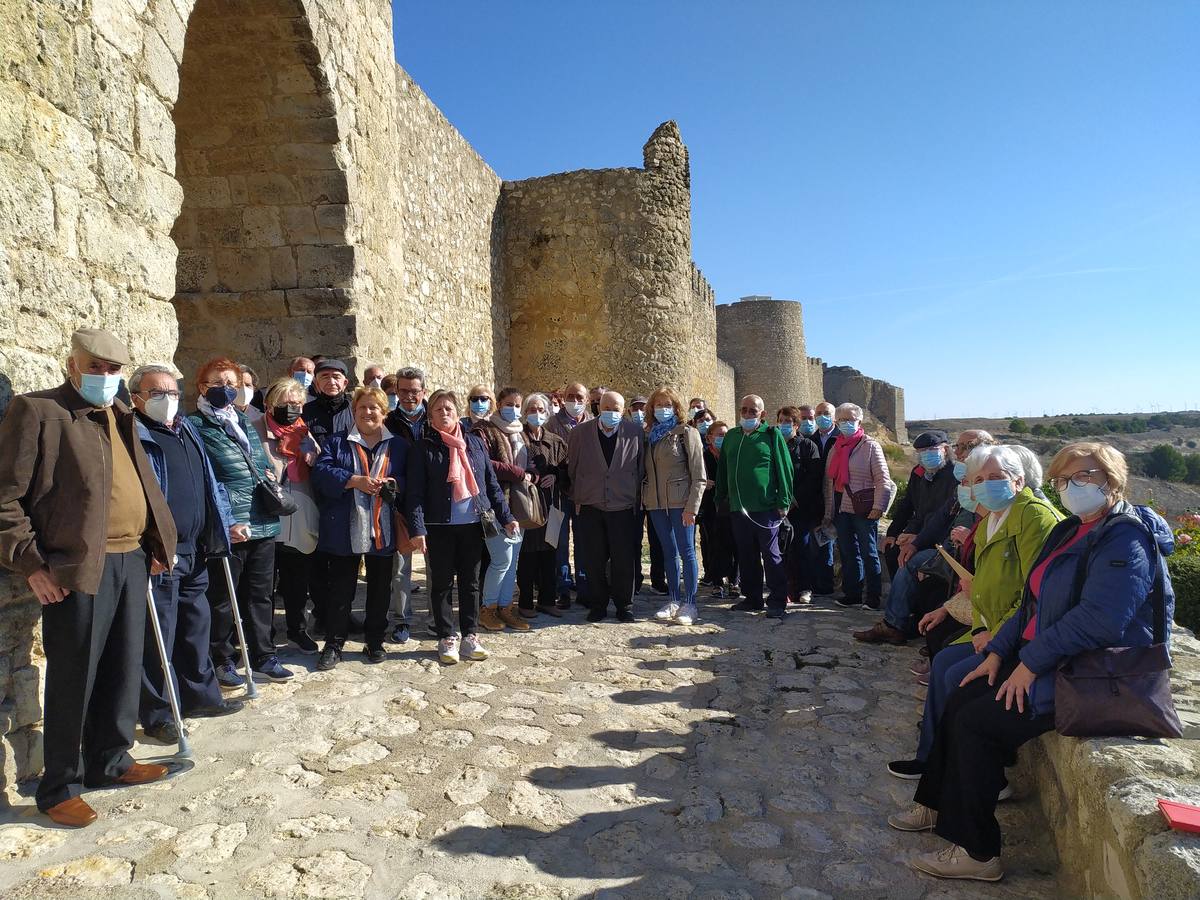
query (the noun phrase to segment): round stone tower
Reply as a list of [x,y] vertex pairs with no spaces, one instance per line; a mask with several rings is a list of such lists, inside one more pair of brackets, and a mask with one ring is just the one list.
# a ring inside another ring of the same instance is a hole
[[773,417],[777,409],[787,404],[815,403],[822,398],[821,385],[810,385],[801,302],[788,300],[776,300],[768,296],[751,295],[716,308],[718,356],[735,369],[735,393],[737,402],[748,393],[763,396],[767,414]]

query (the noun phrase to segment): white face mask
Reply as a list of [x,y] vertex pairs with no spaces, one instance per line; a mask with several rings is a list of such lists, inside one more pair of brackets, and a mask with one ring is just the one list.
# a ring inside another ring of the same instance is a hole
[[144,409],[146,415],[155,421],[165,425],[173,421],[178,413],[179,401],[178,397],[163,397],[161,398],[152,398],[146,401]]
[[553,415],[557,415],[561,410],[561,406],[558,404],[552,404],[551,411]]
[[374,378],[367,382],[368,386],[376,388],[380,388],[382,380],[381,378]]
[[1060,498],[1064,506],[1073,514],[1077,516],[1086,516],[1096,513],[1106,505],[1108,498],[1102,487],[1094,484],[1077,485],[1073,482],[1068,482],[1067,486],[1060,494]]
[[253,387],[248,386],[244,386],[239,389],[239,392],[237,404],[244,407],[249,405],[253,397],[254,391]]

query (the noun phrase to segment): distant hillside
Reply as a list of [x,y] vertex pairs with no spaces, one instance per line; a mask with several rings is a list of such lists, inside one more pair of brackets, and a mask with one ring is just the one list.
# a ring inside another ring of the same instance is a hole
[[[1015,420],[1007,418],[915,420],[906,422],[910,440],[929,428],[941,428],[952,435],[970,428],[984,428],[1002,442],[1024,444],[1037,452],[1045,466],[1062,445],[1081,439],[1105,441],[1132,459],[1166,443],[1184,454],[1200,453],[1200,411],[1166,413],[1099,414],[1026,417],[1015,425],[1029,429],[1014,433],[1009,429]],[[1200,486],[1136,476],[1131,477],[1130,498],[1135,503],[1152,502],[1170,515],[1200,509]]]

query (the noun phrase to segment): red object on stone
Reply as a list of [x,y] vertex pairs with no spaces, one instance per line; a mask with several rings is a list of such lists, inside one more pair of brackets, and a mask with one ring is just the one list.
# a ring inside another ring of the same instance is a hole
[[1196,833],[1200,833],[1200,806],[1198,806],[1160,799],[1157,802],[1169,826],[1175,830]]

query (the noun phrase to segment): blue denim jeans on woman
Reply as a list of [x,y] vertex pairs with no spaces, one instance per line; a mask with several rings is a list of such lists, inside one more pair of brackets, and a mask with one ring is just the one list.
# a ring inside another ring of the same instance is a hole
[[[649,516],[662,547],[662,556],[669,592],[673,602],[683,605],[696,603],[698,576],[698,569],[695,547],[695,525],[683,525],[683,508],[648,510]],[[680,564],[682,560],[683,591],[680,590]]]
[[950,697],[964,677],[976,668],[985,659],[984,655],[976,654],[970,641],[962,644],[951,644],[937,653],[932,662],[918,748],[916,755],[917,760],[926,761],[933,748],[935,732]]
[[506,533],[502,532],[498,536],[486,539],[485,543],[490,559],[484,578],[481,594],[481,605],[506,607],[512,604],[517,570],[516,562],[524,532],[519,532],[519,538],[514,542],[510,542]]
[[877,548],[878,536],[878,521],[843,511],[836,514],[835,523],[838,536],[837,542],[842,562],[842,589],[846,598],[861,600],[863,593],[864,568],[867,596],[877,598],[882,594],[881,564]]

